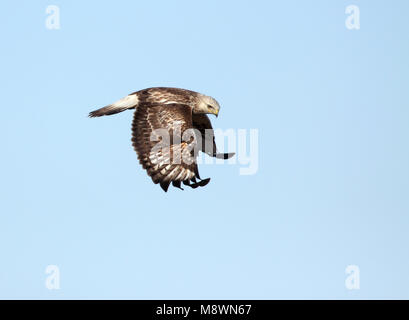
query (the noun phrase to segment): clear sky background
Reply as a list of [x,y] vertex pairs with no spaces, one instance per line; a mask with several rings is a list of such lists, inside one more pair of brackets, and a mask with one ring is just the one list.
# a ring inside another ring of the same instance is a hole
[[[3,1],[0,6],[1,66],[0,169],[0,298],[79,299],[99,298],[150,299],[302,299],[409,298],[409,2],[364,0],[256,1],[25,1]],[[201,176],[213,178],[206,188],[162,191],[143,171],[130,144],[132,111],[97,119],[87,119],[88,112],[115,101],[133,91],[153,86],[183,87],[213,96],[222,104],[218,119],[212,118],[215,128],[259,129],[259,161],[256,175],[239,175],[240,165],[201,165]],[[361,30],[347,30],[345,8],[352,4],[360,6]],[[59,5],[61,30],[48,30],[45,25],[47,5]],[[360,270],[360,290],[348,290],[345,285],[347,265],[357,265]],[[50,290],[45,287],[47,265],[58,265],[60,272],[60,290]]]

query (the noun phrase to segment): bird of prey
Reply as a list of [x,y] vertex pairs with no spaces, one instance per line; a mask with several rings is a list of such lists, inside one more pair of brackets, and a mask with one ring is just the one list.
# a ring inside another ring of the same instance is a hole
[[206,186],[211,178],[201,179],[199,175],[196,159],[199,150],[213,157],[224,159],[229,159],[235,153],[218,153],[215,142],[213,129],[207,114],[218,115],[220,107],[217,101],[213,98],[190,90],[176,88],[156,87],[134,92],[114,103],[97,110],[90,112],[89,117],[97,117],[115,114],[130,109],[135,109],[132,127],[132,143],[141,164],[155,184],[159,184],[166,193],[170,184],[182,190],[181,183],[194,188]]

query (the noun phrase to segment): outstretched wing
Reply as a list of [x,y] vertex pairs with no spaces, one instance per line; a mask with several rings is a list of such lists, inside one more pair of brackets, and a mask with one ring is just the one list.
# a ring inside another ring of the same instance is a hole
[[164,191],[167,191],[171,182],[176,187],[181,188],[181,182],[194,188],[206,185],[210,179],[206,179],[199,182],[196,181],[196,177],[200,179],[196,162],[196,155],[194,151],[196,144],[196,138],[193,132],[189,135],[189,130],[192,130],[192,109],[188,105],[178,104],[148,104],[146,103],[139,106],[135,112],[132,127],[132,138],[133,146],[138,155],[138,159],[155,184],[159,183]]
[[206,114],[192,114],[193,127],[200,132],[201,137],[196,137],[201,139],[202,143],[201,144],[201,151],[213,157],[221,159],[228,159],[232,157],[236,153],[219,153],[218,154],[214,136],[214,132],[210,120]]

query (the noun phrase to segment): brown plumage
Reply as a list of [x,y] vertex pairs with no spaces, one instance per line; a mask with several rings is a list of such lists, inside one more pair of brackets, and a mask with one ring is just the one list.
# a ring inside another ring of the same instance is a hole
[[160,184],[163,190],[167,191],[170,184],[182,190],[181,183],[194,188],[207,185],[211,178],[202,180],[199,175],[196,159],[199,149],[211,156],[224,159],[232,157],[235,153],[221,154],[217,153],[213,130],[210,121],[206,113],[218,114],[220,107],[215,99],[189,90],[173,88],[161,88],[157,87],[142,90],[133,93],[111,105],[94,111],[89,114],[90,117],[96,117],[118,113],[128,109],[136,109],[134,115],[132,126],[132,143],[141,164],[155,184]]

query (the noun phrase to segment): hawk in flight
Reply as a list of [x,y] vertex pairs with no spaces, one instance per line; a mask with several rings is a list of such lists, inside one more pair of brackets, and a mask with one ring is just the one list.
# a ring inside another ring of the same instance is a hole
[[211,179],[200,179],[196,160],[199,150],[213,157],[224,159],[229,159],[235,153],[218,153],[215,143],[214,134],[208,114],[218,115],[220,107],[218,103],[214,98],[189,90],[174,88],[156,87],[135,92],[112,104],[91,112],[88,117],[97,117],[115,114],[130,109],[135,109],[132,127],[132,143],[141,164],[155,184],[159,184],[166,193],[170,184],[182,190],[181,183],[194,188],[205,186]]

